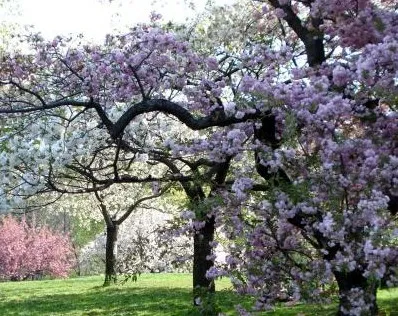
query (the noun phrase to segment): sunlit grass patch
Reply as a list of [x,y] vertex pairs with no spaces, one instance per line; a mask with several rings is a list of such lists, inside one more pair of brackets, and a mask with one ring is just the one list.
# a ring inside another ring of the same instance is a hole
[[[25,315],[29,316],[54,315],[152,315],[180,316],[193,315],[199,315],[192,309],[191,302],[192,298],[191,293],[192,279],[190,274],[144,274],[138,278],[138,282],[129,282],[125,284],[105,288],[101,286],[103,280],[100,276],[68,279],[64,280],[53,280],[0,283],[0,315]],[[312,315],[336,315],[337,304],[325,305],[315,305],[299,304],[291,307],[281,304],[275,311],[257,313],[253,315],[277,315],[281,316]],[[225,315],[237,315],[234,305],[241,304],[247,308],[251,305],[252,299],[235,295],[230,289],[230,283],[226,278],[217,282],[216,302]],[[380,315],[398,315],[398,289],[379,291]]]

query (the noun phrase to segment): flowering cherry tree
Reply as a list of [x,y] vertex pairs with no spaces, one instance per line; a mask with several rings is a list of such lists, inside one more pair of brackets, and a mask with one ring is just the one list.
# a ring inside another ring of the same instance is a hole
[[[159,197],[167,191],[170,186],[162,186],[157,182],[154,181],[151,185],[136,183],[134,179],[128,178],[134,183],[122,183],[97,189],[95,181],[96,177],[106,175],[107,166],[92,165],[94,158],[88,166],[81,163],[74,163],[69,165],[66,169],[68,171],[67,175],[63,174],[56,174],[52,173],[47,176],[46,185],[53,191],[52,194],[61,194],[62,198],[47,207],[50,209],[57,208],[61,208],[68,213],[78,215],[82,220],[82,224],[90,219],[102,220],[106,228],[105,241],[105,275],[104,286],[107,286],[117,281],[118,267],[119,263],[124,261],[125,255],[119,258],[120,249],[118,239],[123,238],[122,234],[126,234],[126,230],[120,233],[119,228],[125,221],[131,217],[135,217],[138,208],[150,208],[150,205],[157,205],[152,201]],[[119,170],[117,166],[112,166],[111,175]],[[135,161],[135,172],[139,173],[138,163]],[[30,204],[36,205],[34,202],[37,198],[30,198]],[[128,160],[130,165],[134,158]],[[139,229],[130,226],[132,230]],[[101,155],[101,162],[105,156]],[[148,178],[142,181],[147,182]],[[86,188],[91,185],[93,188]],[[43,199],[42,194],[39,198]]]
[[[128,218],[124,223],[119,226],[119,235],[116,246],[117,250],[117,258],[115,270],[126,277],[129,278],[143,272],[160,272],[191,271],[192,264],[189,259],[192,257],[192,243],[190,238],[186,237],[174,238],[170,238],[169,230],[165,230],[166,223],[172,218],[172,214],[152,208],[145,207],[135,211],[134,216]],[[101,273],[105,262],[106,250],[106,235],[100,234],[83,248],[79,256],[79,260],[86,273]]]
[[46,227],[39,228],[30,225],[23,219],[20,221],[15,218],[10,216],[2,217],[0,228],[0,253],[1,257],[0,262],[0,279],[23,280],[36,277],[48,275],[56,277],[66,277],[72,268],[74,267],[75,259],[72,246],[68,237],[52,231]]
[[[117,279],[117,272],[120,262],[127,262],[128,259],[118,262],[118,244],[117,240],[118,238],[120,225],[126,221],[130,216],[136,212],[139,207],[145,207],[149,208],[148,205],[140,205],[144,202],[148,200],[154,199],[162,195],[164,191],[156,190],[153,195],[143,195],[143,189],[140,193],[140,196],[134,200],[131,196],[134,188],[129,188],[123,187],[124,190],[127,190],[129,197],[124,199],[123,203],[118,199],[123,198],[123,194],[117,194],[118,201],[117,206],[111,202],[106,203],[106,199],[96,192],[95,195],[98,201],[98,205],[102,215],[106,224],[106,237],[105,270],[105,277],[104,286],[108,286],[111,282],[115,283]],[[139,235],[140,227],[131,227],[135,232],[135,234],[139,240],[143,234]],[[136,267],[135,273],[140,273],[139,267]],[[126,269],[119,269],[122,273],[126,273]],[[110,206],[114,209],[110,210]],[[143,239],[142,243],[146,243]],[[143,251],[146,255],[148,253]],[[132,236],[130,239],[134,239]],[[125,258],[128,255],[124,255]]]
[[[396,106],[397,37],[395,29],[397,17],[395,12],[366,1],[333,2],[311,1],[269,1],[270,6],[263,6],[263,13],[270,18],[276,15],[281,22],[285,32],[288,27],[292,32],[282,47],[268,48],[258,45],[259,52],[246,57],[250,67],[266,67],[262,74],[246,75],[241,83],[241,92],[258,107],[266,100],[271,111],[253,131],[256,147],[252,169],[246,167],[225,197],[227,214],[222,218],[234,228],[225,227],[227,234],[238,241],[244,236],[249,242],[244,255],[235,243],[229,262],[232,275],[239,266],[247,276],[247,282],[235,278],[239,290],[261,294],[256,308],[267,308],[279,295],[284,280],[290,283],[293,296],[300,299],[305,293],[308,298],[320,297],[319,286],[337,280],[340,298],[339,315],[373,315],[377,314],[376,293],[378,281],[397,265],[397,249],[393,242],[396,231],[394,216],[397,211],[397,121]],[[256,183],[256,175],[260,175],[269,186],[261,197],[249,193]],[[299,37],[305,55],[300,55],[287,45],[297,41]],[[297,67],[301,57],[306,57],[307,66]],[[359,28],[367,36],[354,36]],[[283,80],[277,80],[279,72]],[[225,272],[210,271],[215,274]]]
[[[86,62],[99,65],[97,58],[107,57],[114,58],[117,53],[120,64],[128,66],[123,59],[136,54],[137,70],[133,67],[121,68],[110,59],[108,68],[114,75],[121,74],[125,71],[133,75],[136,88],[129,97],[120,99],[118,87],[110,101],[113,105],[104,111],[98,102],[100,113],[99,121],[95,111],[88,110],[82,102],[83,111],[79,112],[77,108],[66,106],[68,110],[59,112],[59,106],[64,107],[63,101],[54,106],[55,113],[50,115],[45,120],[51,117],[50,127],[34,131],[29,130],[29,138],[36,134],[36,139],[29,151],[35,153],[26,160],[14,160],[24,155],[16,153],[28,148],[17,148],[14,144],[21,141],[21,134],[8,136],[5,140],[6,148],[4,155],[5,163],[19,164],[19,172],[14,172],[12,176],[13,183],[4,194],[6,205],[13,207],[19,196],[30,196],[36,192],[56,191],[62,194],[70,192],[78,193],[91,192],[107,189],[110,185],[124,182],[147,182],[176,180],[183,181],[191,178],[177,175],[172,172],[165,177],[161,177],[151,174],[144,177],[133,176],[128,172],[132,162],[140,157],[157,156],[159,148],[173,153],[175,149],[173,145],[158,146],[165,142],[164,134],[158,133],[154,141],[149,136],[137,137],[153,129],[153,124],[148,124],[150,117],[133,122],[122,114],[133,99],[143,103],[142,115],[146,112],[147,104],[152,103],[155,108],[160,105],[166,109],[166,115],[177,110],[176,114],[182,119],[188,118],[194,124],[214,125],[212,115],[199,122],[183,107],[174,108],[176,104],[167,99],[181,97],[181,90],[187,80],[186,74],[193,73],[191,80],[195,81],[188,93],[192,106],[209,97],[207,83],[196,78],[196,73],[201,74],[210,71],[216,66],[215,59],[206,59],[190,51],[186,43],[176,41],[175,37],[162,31],[143,27],[138,28],[128,35],[114,38],[109,37],[102,57],[91,51],[77,50],[65,53],[67,58],[82,58],[81,65],[87,66]],[[33,38],[34,45],[45,54],[52,50],[50,60],[68,72],[72,71],[71,80],[82,80],[60,53],[65,45],[60,37],[49,45],[42,43],[40,38]],[[31,120],[35,118],[36,109],[33,100],[36,93],[31,90],[33,98],[32,108],[15,111],[10,108],[10,112],[28,114],[16,117],[21,129],[32,127]],[[16,86],[12,80],[4,82],[6,99],[13,104],[13,99],[8,99],[15,87],[23,88],[18,82]],[[155,76],[161,76],[144,84],[145,73],[140,74],[141,68],[148,70],[147,64],[153,68],[150,73]],[[160,117],[158,130],[170,133],[170,124],[164,124],[170,120],[166,117]],[[108,131],[114,128],[120,129],[108,139],[101,136],[105,130],[97,127],[106,127]],[[171,57],[176,58],[178,52],[179,63],[171,58],[170,63],[179,67],[183,66],[182,70],[176,70],[166,63]],[[240,119],[220,117],[220,122],[233,122]],[[130,47],[126,46],[128,36],[137,43]],[[86,183],[87,178],[91,181],[85,188],[77,187],[80,182]],[[197,69],[201,59],[204,63],[203,70]],[[88,92],[80,90],[80,83],[77,87],[83,97]],[[146,55],[141,48],[149,44]],[[204,252],[200,257],[205,261],[208,253]],[[201,268],[203,280],[209,283],[204,277],[205,269]],[[199,86],[200,93],[195,92],[194,86]],[[26,83],[30,85],[35,82],[29,79]],[[89,97],[87,105],[95,99]],[[111,153],[111,157],[104,155],[107,151]],[[97,76],[102,72],[93,71]],[[10,183],[10,179],[5,179],[6,184]],[[105,84],[106,72],[102,80]],[[71,106],[79,105],[68,99],[72,102]],[[208,249],[207,243],[201,243]],[[145,138],[146,143],[139,143]],[[154,62],[158,57],[162,60]],[[41,58],[39,53],[35,58]],[[89,154],[92,158],[86,159]],[[129,59],[128,63],[134,62]]]
[[[111,167],[112,173],[93,175],[80,166],[98,158],[99,149],[112,145],[120,152],[148,157],[150,164],[163,158],[182,159],[189,157],[205,158],[217,165],[228,164],[219,184],[215,172],[206,190],[218,183],[217,194],[224,198],[214,207],[210,216],[234,241],[228,262],[233,274],[238,266],[246,277],[235,283],[241,290],[260,295],[257,308],[268,308],[277,298],[277,287],[289,278],[296,299],[308,291],[308,297],[317,297],[319,287],[307,284],[328,284],[335,280],[339,288],[339,315],[377,315],[376,293],[378,281],[397,264],[397,251],[392,242],[396,234],[397,190],[397,43],[398,17],[390,1],[269,0],[257,2],[261,10],[255,12],[259,31],[274,34],[272,42],[257,36],[248,38],[248,45],[234,46],[238,51],[211,56],[196,52],[177,36],[154,27],[138,26],[124,36],[109,36],[103,46],[74,46],[62,37],[48,43],[37,36],[28,37],[33,53],[8,55],[0,72],[0,113],[5,119],[1,159],[6,176],[2,180],[2,204],[4,210],[20,202],[17,198],[52,189],[47,175],[67,175],[65,166],[92,181],[85,191],[101,190],[120,182],[178,181],[184,183],[195,180],[195,172],[169,172],[166,178],[151,174],[145,177]],[[171,127],[161,121],[200,132],[181,136],[161,132]],[[150,130],[158,117],[160,130],[149,138],[135,137]],[[74,186],[74,181],[62,180],[61,186]],[[207,275],[213,278],[217,273],[213,268]]]

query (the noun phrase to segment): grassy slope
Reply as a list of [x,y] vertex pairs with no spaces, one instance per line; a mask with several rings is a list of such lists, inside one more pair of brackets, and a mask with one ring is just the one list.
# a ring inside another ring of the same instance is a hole
[[[180,316],[193,315],[191,307],[191,277],[187,274],[146,274],[139,277],[137,283],[128,283],[124,285],[105,288],[101,287],[102,281],[101,277],[91,277],[63,280],[15,282],[0,283],[0,315],[25,315],[29,316],[56,315],[152,315]],[[227,280],[222,280],[217,283],[217,301],[223,312],[227,315],[236,315],[234,307],[238,302],[249,307],[249,300],[237,296],[228,291],[229,284]],[[334,315],[336,306],[318,306],[300,305],[293,308],[279,308],[274,312],[257,314],[261,315],[275,315],[286,316],[299,314],[304,315]],[[390,291],[381,291],[379,295],[379,301],[381,309],[381,315],[398,315],[398,288]]]

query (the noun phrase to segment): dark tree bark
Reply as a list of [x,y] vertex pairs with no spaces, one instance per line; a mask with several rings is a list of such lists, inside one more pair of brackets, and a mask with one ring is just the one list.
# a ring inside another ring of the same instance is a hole
[[215,286],[213,280],[206,279],[206,273],[214,264],[213,260],[209,260],[206,258],[212,254],[212,248],[209,244],[214,241],[215,225],[215,220],[213,216],[205,221],[205,226],[197,232],[194,236],[194,249],[193,272],[193,282],[194,304],[199,305],[203,294],[215,292]]
[[166,191],[169,187],[165,187],[159,192],[153,195],[149,196],[145,196],[137,200],[127,208],[127,209],[119,219],[110,216],[106,206],[96,190],[94,192],[97,199],[100,203],[99,206],[107,227],[106,243],[105,266],[105,278],[103,286],[108,286],[117,281],[117,271],[116,267],[117,261],[117,253],[116,249],[117,245],[118,230],[119,226],[123,223],[142,202],[158,197]]
[[[194,238],[193,282],[193,291],[194,305],[200,305],[202,301],[207,295],[215,292],[215,286],[213,281],[206,278],[206,273],[215,263],[211,260],[206,259],[212,255],[212,248],[209,244],[214,241],[215,227],[215,220],[214,216],[209,217],[206,213],[196,220],[201,220],[205,221],[205,226],[195,233]],[[180,183],[184,190],[193,208],[197,207],[207,199],[213,197],[216,193],[219,187],[223,186],[230,166],[231,157],[227,157],[225,162],[214,165],[211,174],[215,176],[212,182],[210,193],[207,197],[200,183],[180,181]],[[173,173],[180,173],[180,171],[174,163],[169,160],[159,157],[159,161],[167,165]],[[192,172],[197,173],[200,164],[192,163],[189,166]]]
[[[363,276],[363,271],[357,269],[351,272],[347,272],[333,271],[339,288],[339,310],[337,314],[339,316],[349,316],[354,314],[348,312],[357,307],[357,303],[361,307],[361,301],[369,306],[368,311],[360,313],[361,315],[376,316],[378,313],[378,308],[376,300],[376,295],[378,286],[376,282],[369,279]],[[358,294],[353,294],[354,292]]]
[[[201,295],[211,294],[215,292],[215,285],[213,281],[206,278],[206,273],[215,263],[211,260],[206,259],[212,255],[212,248],[210,243],[214,241],[215,227],[215,217],[213,216],[209,217],[205,214],[205,226],[197,232],[194,237],[194,255],[193,278],[193,284],[194,304],[201,300]],[[208,198],[215,196],[220,186],[224,185],[230,165],[231,157],[227,157],[226,161],[218,164],[215,168],[215,176]],[[202,193],[203,189],[201,189]]]
[[72,243],[73,251],[76,261],[76,265],[75,269],[77,274],[77,276],[81,276],[81,267],[79,261],[79,253],[77,249],[75,248],[77,248],[75,243],[73,241]]
[[112,284],[112,283],[116,283],[117,279],[116,262],[117,262],[116,247],[118,231],[118,225],[114,222],[112,222],[112,225],[107,225],[106,245],[105,264],[105,278],[103,286],[108,286]]

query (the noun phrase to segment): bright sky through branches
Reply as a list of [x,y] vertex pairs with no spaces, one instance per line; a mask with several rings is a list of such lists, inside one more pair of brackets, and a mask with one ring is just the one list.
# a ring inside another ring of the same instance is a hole
[[[106,33],[109,33],[116,28],[123,28],[127,26],[131,26],[138,22],[148,21],[151,10],[161,13],[166,21],[172,20],[179,22],[183,22],[186,18],[194,16],[199,11],[203,10],[207,0],[195,0],[191,1],[177,0],[172,1],[162,0],[155,1],[141,0],[118,0],[114,1],[100,0],[13,0],[13,6],[18,8],[15,14],[11,16],[8,12],[0,13],[0,19],[4,21],[9,21],[16,22],[20,25],[33,25],[36,31],[40,31],[46,38],[52,38],[59,34],[67,35],[71,33],[76,34],[82,33],[87,37],[96,41],[102,41]],[[233,0],[218,0],[214,2],[221,4],[233,3]],[[187,2],[193,3],[195,7],[194,11]]]

